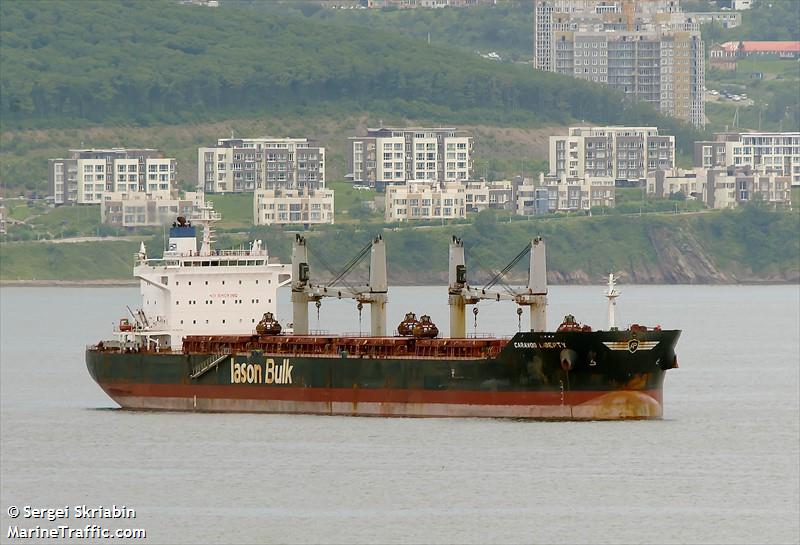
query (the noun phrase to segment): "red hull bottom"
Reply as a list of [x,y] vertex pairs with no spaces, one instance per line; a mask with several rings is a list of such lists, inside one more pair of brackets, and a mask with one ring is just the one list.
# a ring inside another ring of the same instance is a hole
[[548,392],[408,392],[404,395],[398,395],[398,390],[383,392],[379,399],[363,390],[323,390],[312,392],[302,389],[284,390],[268,399],[263,396],[268,392],[263,390],[254,396],[243,395],[243,390],[236,388],[236,395],[226,387],[210,387],[114,384],[103,384],[103,390],[124,409],[212,412],[234,412],[399,417],[471,417],[516,418],[550,420],[597,420],[656,419],[662,416],[661,392],[657,390],[630,390],[556,393]]

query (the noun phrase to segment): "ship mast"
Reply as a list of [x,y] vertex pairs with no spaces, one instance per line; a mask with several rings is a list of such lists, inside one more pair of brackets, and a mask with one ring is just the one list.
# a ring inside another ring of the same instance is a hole
[[[546,258],[545,243],[542,237],[535,237],[529,245],[482,289],[470,287],[466,280],[467,269],[465,263],[463,241],[453,235],[450,243],[448,300],[450,307],[450,334],[452,338],[466,338],[465,307],[469,304],[475,304],[481,300],[510,300],[529,308],[531,331],[537,332],[546,331],[546,310],[548,290],[546,276]],[[519,261],[527,254],[529,254],[528,280],[524,289],[515,291],[508,289],[503,292],[489,289]]]
[[203,226],[202,242],[199,256],[208,256],[212,254],[213,242],[214,241],[212,224],[221,219],[221,214],[213,210],[213,202],[206,201],[199,206],[199,214],[192,220]]
[[[374,237],[358,256],[350,261],[334,280],[325,285],[311,283],[306,238],[296,235],[292,251],[292,290],[291,299],[293,306],[293,326],[295,334],[304,335],[309,334],[308,323],[308,302],[313,301],[318,302],[324,297],[349,298],[357,301],[361,304],[366,303],[370,304],[371,336],[386,336],[386,309],[388,286],[385,244],[381,235]],[[333,286],[349,272],[368,254],[370,255],[369,283],[363,290],[351,287]]]
[[616,281],[619,277],[615,277],[613,273],[609,273],[608,278],[607,291],[604,296],[608,298],[608,326],[609,330],[616,329],[615,316],[616,298],[622,294],[616,288]]

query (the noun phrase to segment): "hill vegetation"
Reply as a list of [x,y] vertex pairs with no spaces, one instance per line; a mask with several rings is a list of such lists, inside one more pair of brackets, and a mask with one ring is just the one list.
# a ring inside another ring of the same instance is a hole
[[268,10],[197,8],[164,1],[138,2],[118,0],[65,2],[3,2],[0,6],[3,75],[0,79],[0,111],[6,128],[52,127],[62,125],[171,122],[218,119],[237,114],[269,115],[294,111],[308,117],[322,113],[374,111],[427,120],[431,123],[461,123],[487,121],[511,125],[560,124],[582,119],[599,123],[657,124],[665,130],[692,138],[692,128],[662,117],[646,104],[626,102],[620,94],[575,79],[532,71],[529,67],[494,63],[465,52],[434,46],[397,35],[369,32],[355,26],[335,25]]
[[[718,23],[703,25],[702,31],[707,47],[714,43],[737,40],[748,40],[779,41],[800,40],[800,3],[795,0],[755,0],[751,9],[740,12],[742,16],[742,25],[729,29],[724,28]],[[692,2],[691,8],[701,8],[705,11],[716,11],[708,2]]]
[[[620,215],[585,217],[548,217],[506,222],[491,209],[480,213],[473,224],[386,229],[379,225],[337,225],[321,230],[308,232],[311,266],[320,280],[325,280],[368,242],[374,234],[382,232],[387,244],[391,283],[442,283],[446,281],[447,243],[452,233],[463,237],[467,243],[467,255],[471,281],[477,284],[489,278],[489,268],[499,269],[535,236],[542,235],[547,239],[550,280],[555,283],[599,283],[608,271],[623,271],[627,283],[708,283],[800,281],[800,216],[795,212],[774,212],[755,204],[740,210],[676,215]],[[65,280],[130,279],[132,254],[139,245],[136,241],[62,244],[39,242],[4,243],[0,263],[0,278],[5,282],[19,280]],[[231,247],[256,238],[266,241],[270,252],[286,262],[290,259],[292,235],[278,228],[251,228],[248,235],[219,233],[219,247]],[[150,253],[155,255],[164,244],[160,232],[147,239]],[[521,281],[524,271],[519,269],[511,280]]]

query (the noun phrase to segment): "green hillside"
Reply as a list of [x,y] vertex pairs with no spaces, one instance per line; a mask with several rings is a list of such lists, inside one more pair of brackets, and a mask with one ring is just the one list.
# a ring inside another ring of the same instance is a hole
[[[328,268],[337,270],[363,247],[374,234],[382,232],[386,240],[391,282],[412,284],[439,283],[446,281],[447,245],[450,235],[456,234],[467,240],[467,256],[472,282],[479,283],[489,276],[488,268],[499,269],[512,258],[535,236],[543,234],[548,244],[548,264],[552,281],[559,283],[599,283],[609,271],[624,271],[626,283],[707,283],[800,281],[800,216],[795,212],[772,212],[754,204],[735,211],[674,215],[567,217],[531,218],[512,222],[502,221],[490,210],[479,214],[473,224],[393,229],[384,229],[379,225],[360,226],[338,225],[308,233],[310,263],[318,279],[325,281],[332,277]],[[5,282],[17,280],[68,280],[129,279],[133,254],[138,246],[137,241],[60,244],[33,242],[0,244],[0,279]],[[272,255],[277,255],[285,262],[290,259],[292,234],[277,228],[252,228],[248,236],[219,234],[220,247],[235,246],[255,237],[265,240]],[[154,255],[164,244],[159,234],[148,240],[148,247]],[[518,282],[524,274],[524,266],[513,276]]]
[[575,79],[534,72],[529,67],[493,63],[471,54],[405,37],[269,11],[246,8],[203,9],[165,1],[134,2],[130,0],[43,2],[1,2],[0,7],[3,76],[0,80],[0,111],[6,128],[47,127],[62,125],[173,122],[218,119],[241,113],[265,115],[291,111],[308,117],[322,113],[374,111],[427,119],[432,123],[458,123],[486,121],[518,125],[565,122],[583,119],[600,123],[650,123],[690,136],[691,129],[659,116],[648,106],[623,102],[621,95]]

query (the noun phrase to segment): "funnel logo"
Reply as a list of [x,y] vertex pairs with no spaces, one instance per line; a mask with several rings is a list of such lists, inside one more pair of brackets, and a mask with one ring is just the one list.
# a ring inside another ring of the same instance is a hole
[[638,350],[639,346],[639,341],[636,339],[631,339],[628,343],[628,349],[630,353],[634,353]]

